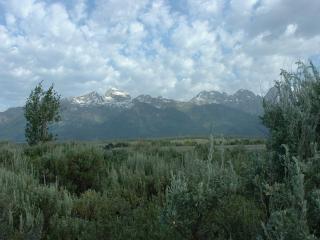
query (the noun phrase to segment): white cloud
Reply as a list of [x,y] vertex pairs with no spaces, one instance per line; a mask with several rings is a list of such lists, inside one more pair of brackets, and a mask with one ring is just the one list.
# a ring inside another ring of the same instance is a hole
[[165,31],[169,29],[173,25],[174,21],[174,17],[170,12],[170,8],[164,1],[160,0],[156,0],[151,3],[151,7],[144,12],[139,18],[143,21],[144,24],[154,29],[155,28],[161,31]]
[[288,36],[294,35],[298,27],[297,24],[291,24],[287,25],[285,32],[285,35]]
[[96,7],[93,16],[96,21],[102,24],[106,24],[107,23],[111,24],[126,23],[136,20],[138,16],[141,12],[146,6],[148,2],[147,0],[138,0],[140,1],[132,0],[121,1],[117,0],[96,0]]
[[128,91],[135,95],[144,93],[182,99],[188,99],[201,90],[210,89],[232,92],[240,88],[247,88],[257,92],[270,86],[278,76],[280,68],[290,67],[299,58],[306,58],[320,54],[320,31],[318,27],[311,28],[308,15],[315,16],[320,5],[317,1],[307,0],[309,4],[302,13],[300,3],[293,1],[289,5],[287,0],[252,0],[248,1],[232,0],[195,0],[181,1],[183,8],[175,9],[176,4],[181,0],[128,0],[99,0],[92,6],[85,0],[75,1],[73,5],[67,7],[62,1],[36,0],[16,0],[8,1],[0,0],[0,9],[4,16],[4,23],[0,23],[0,88],[6,90],[2,92],[0,109],[10,106],[21,105],[30,91],[38,81],[43,80],[48,84],[54,82],[59,92],[64,96],[76,95],[95,90],[103,92],[110,86],[115,86]]
[[250,15],[252,12],[253,8],[258,2],[258,0],[249,0],[245,1],[241,0],[231,0],[230,4],[232,9],[233,13],[241,15]]
[[187,2],[189,11],[195,16],[197,15],[199,17],[212,17],[220,15],[220,13],[223,9],[225,5],[225,1],[221,0],[188,0]]
[[263,14],[273,10],[275,8],[280,4],[282,0],[261,0],[260,3],[259,7],[257,9],[257,13],[259,14]]
[[31,12],[35,1],[33,0],[12,0],[8,1],[4,1],[5,6],[11,13],[20,18],[25,18],[30,15]]
[[70,12],[71,18],[72,18],[74,22],[78,23],[85,20],[88,16],[87,9],[86,1],[84,0],[78,0],[75,5],[73,9]]

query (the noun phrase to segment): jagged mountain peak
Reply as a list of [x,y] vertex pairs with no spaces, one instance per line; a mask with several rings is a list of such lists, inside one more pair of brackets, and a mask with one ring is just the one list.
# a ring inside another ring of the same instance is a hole
[[227,94],[223,92],[222,94],[221,92],[214,90],[210,91],[202,91],[195,96],[195,97],[190,100],[190,102],[200,105],[205,104],[209,104],[216,103],[218,104],[224,102],[228,96]]
[[249,90],[241,89],[230,95],[224,92],[214,91],[216,90],[210,91],[203,91],[190,100],[190,102],[197,105],[216,104],[220,104],[239,109],[248,113],[255,114],[261,114],[263,110],[262,111],[261,97]]
[[138,96],[134,99],[141,102],[145,102],[146,103],[152,100],[153,98],[153,97],[147,94],[143,94]]
[[149,104],[155,106],[153,107],[162,108],[168,106],[168,105],[176,103],[177,101],[171,99],[165,98],[161,96],[155,97],[153,97],[149,95],[139,95],[133,100],[135,101]]
[[201,91],[198,95],[206,95],[215,96],[228,95],[224,92],[222,92],[215,90],[207,91],[209,90],[203,90],[205,91]]
[[275,87],[270,88],[269,90],[264,97],[264,98],[266,101],[275,103],[279,101],[279,93],[277,88]]
[[230,95],[224,92],[214,91],[216,90],[208,91],[202,91],[189,101],[193,103],[201,105],[204,104],[210,104],[214,103],[221,104],[227,102],[231,102],[236,100],[239,101],[250,99],[254,99],[259,97],[251,91],[246,89],[241,89],[237,91],[234,94]]
[[[161,97],[153,97],[149,95],[141,95],[132,99],[128,93],[114,88],[110,88],[105,95],[94,91],[84,95],[72,98],[63,99],[61,111],[62,117],[62,121],[58,124],[54,126],[57,130],[57,134],[64,139],[99,139],[125,137],[157,137],[166,135],[171,136],[180,135],[205,134],[209,131],[208,127],[214,122],[218,131],[222,133],[233,135],[240,134],[244,135],[249,134],[257,135],[261,134],[261,123],[258,117],[263,112],[262,103],[262,98],[248,91],[244,90],[237,91],[235,94],[230,95],[216,91],[203,91],[190,101],[185,102]],[[8,110],[0,114],[0,139],[16,139],[23,141],[23,131],[25,124],[22,107],[15,111]],[[17,123],[20,128],[17,133]],[[257,96],[254,98],[246,96]]]
[[245,89],[241,89],[237,91],[231,96],[235,97],[250,98],[256,98],[257,96],[256,94],[249,90]]
[[255,95],[253,92],[247,89],[240,89],[236,91],[233,95],[242,94]]
[[[139,102],[149,104],[157,108],[163,108],[175,106],[177,105],[181,106],[186,102],[181,102],[176,100],[165,98],[160,96],[156,97],[151,96],[146,94],[140,95],[133,99],[128,92],[112,87],[106,91],[104,95],[100,95],[95,91],[89,93],[82,96],[72,98],[71,103],[82,106],[98,105],[116,107],[124,108],[128,108]],[[189,101],[189,103],[197,105],[220,104],[239,109],[249,113],[256,114],[262,113],[261,97],[249,90],[241,89],[230,95],[224,92],[220,92],[215,90],[208,90],[202,91]]]
[[128,92],[127,94],[127,92],[114,87],[112,87],[108,89],[105,94],[106,97],[113,96],[119,96],[126,97],[130,96]]
[[98,104],[102,104],[104,101],[103,97],[96,92],[97,91],[93,91],[89,93],[81,96],[75,97],[72,98],[71,101],[73,103],[81,105],[87,105]]
[[130,94],[124,91],[120,90],[117,88],[111,87],[113,88],[109,88],[106,92],[104,97],[107,102],[113,101],[111,102],[124,102],[132,100]]
[[87,94],[80,96],[71,98],[70,101],[73,105],[74,104],[82,106],[101,105],[117,106],[124,107],[128,107],[131,103],[131,97],[127,92],[119,90],[120,89],[115,88],[111,88],[106,91],[106,92],[104,96],[100,95],[97,91],[93,91]]

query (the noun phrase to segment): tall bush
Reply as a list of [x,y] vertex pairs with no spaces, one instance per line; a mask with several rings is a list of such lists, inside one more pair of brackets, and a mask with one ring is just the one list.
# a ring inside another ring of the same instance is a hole
[[265,99],[264,103],[265,113],[262,119],[265,125],[270,129],[271,135],[268,144],[269,151],[273,153],[272,159],[269,163],[273,166],[269,167],[276,175],[271,182],[264,183],[268,190],[265,195],[269,202],[268,206],[269,216],[264,228],[264,239],[315,239],[320,236],[317,228],[319,221],[314,213],[317,212],[317,193],[319,186],[316,181],[318,177],[315,169],[319,169],[318,147],[320,136],[320,77],[317,69],[312,62],[306,64],[302,62],[298,62],[296,71],[292,72],[281,70],[281,79],[275,83],[275,94],[272,99]]

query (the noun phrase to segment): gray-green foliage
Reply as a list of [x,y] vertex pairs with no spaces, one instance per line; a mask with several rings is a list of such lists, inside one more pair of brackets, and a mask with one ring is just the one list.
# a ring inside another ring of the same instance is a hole
[[271,201],[270,206],[271,214],[265,226],[264,224],[264,233],[266,239],[288,239],[293,240],[316,239],[310,231],[307,220],[307,209],[304,186],[304,175],[301,171],[301,167],[297,158],[290,155],[288,149],[286,149],[286,155],[283,156],[287,171],[284,177],[284,182],[278,185],[271,193]]
[[297,70],[293,72],[281,71],[281,80],[276,82],[276,88],[277,92],[272,101],[264,101],[265,113],[263,120],[267,127],[270,129],[271,135],[269,142],[269,151],[273,154],[268,168],[272,170],[271,179],[265,179],[262,184],[266,186],[264,192],[265,202],[267,202],[268,216],[264,225],[264,239],[315,239],[320,236],[318,231],[319,221],[315,214],[318,210],[318,194],[319,184],[318,180],[319,160],[317,149],[319,144],[320,110],[320,77],[317,69],[312,63],[306,64],[298,61],[297,66]]
[[40,142],[44,142],[52,140],[54,136],[49,132],[49,125],[60,120],[59,107],[60,109],[60,95],[53,89],[53,85],[46,91],[42,88],[42,83],[39,83],[31,93],[27,101],[24,109],[25,111],[25,117],[27,122],[25,130],[25,136],[27,141],[30,145],[34,145]]
[[308,222],[311,228],[315,230],[315,233],[318,237],[320,234],[320,189],[315,189],[309,194],[308,209],[307,216],[308,214]]
[[[141,145],[138,153],[135,149],[121,150],[104,150],[100,145],[79,143],[47,143],[34,146],[29,146],[6,144],[0,146],[0,178],[3,184],[0,184],[1,237],[5,239],[185,239],[195,236],[201,239],[213,238],[218,239],[254,239],[258,232],[263,214],[256,199],[245,193],[246,172],[244,167],[249,161],[243,161],[249,153],[238,148],[221,152],[217,149],[210,154],[212,160],[196,157],[206,155],[190,150],[181,153],[177,148],[152,147],[148,144]],[[180,233],[171,225],[173,217],[184,233]],[[180,179],[182,188],[176,188],[180,183]]]
[[[171,183],[166,192],[166,199],[164,208],[162,214],[162,222],[168,225],[184,239],[244,239],[255,239],[259,228],[258,224],[262,219],[263,212],[258,209],[255,200],[240,192],[245,182],[241,180],[241,176],[236,173],[232,161],[226,156],[224,156],[224,151],[214,152],[212,143],[211,145],[207,160],[192,160],[196,163],[190,171],[173,175]],[[226,158],[229,161],[225,162]]]
[[279,153],[283,154],[284,152],[280,144],[286,144],[289,148],[290,152],[304,159],[312,156],[314,143],[319,141],[320,125],[319,119],[320,115],[320,76],[318,70],[312,63],[306,64],[302,62],[297,62],[297,71],[290,72],[281,69],[281,80],[277,81],[275,85],[276,89],[276,94],[272,100],[264,100],[265,113],[263,120],[264,124],[270,129],[271,135],[270,146]]
[[72,201],[70,195],[66,192],[62,190],[58,190],[56,186],[40,186],[37,182],[31,175],[24,173],[19,173],[17,174],[9,170],[4,169],[0,169],[0,220],[1,224],[0,239],[45,239],[49,233],[57,231],[56,221],[62,217],[70,215]]

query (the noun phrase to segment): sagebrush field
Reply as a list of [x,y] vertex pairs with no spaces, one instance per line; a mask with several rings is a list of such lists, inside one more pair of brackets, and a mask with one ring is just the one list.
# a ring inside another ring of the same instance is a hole
[[2,143],[0,149],[0,181],[1,239],[183,239],[197,237],[202,239],[214,236],[220,239],[227,239],[231,235],[235,239],[248,239],[258,235],[261,228],[261,222],[265,221],[267,214],[265,207],[261,202],[257,180],[254,176],[260,176],[267,152],[263,149],[263,140],[214,139],[212,142],[205,139],[181,139],[179,140],[158,140],[125,142],[120,144],[96,143],[74,143],[48,144],[31,147],[6,143]]

